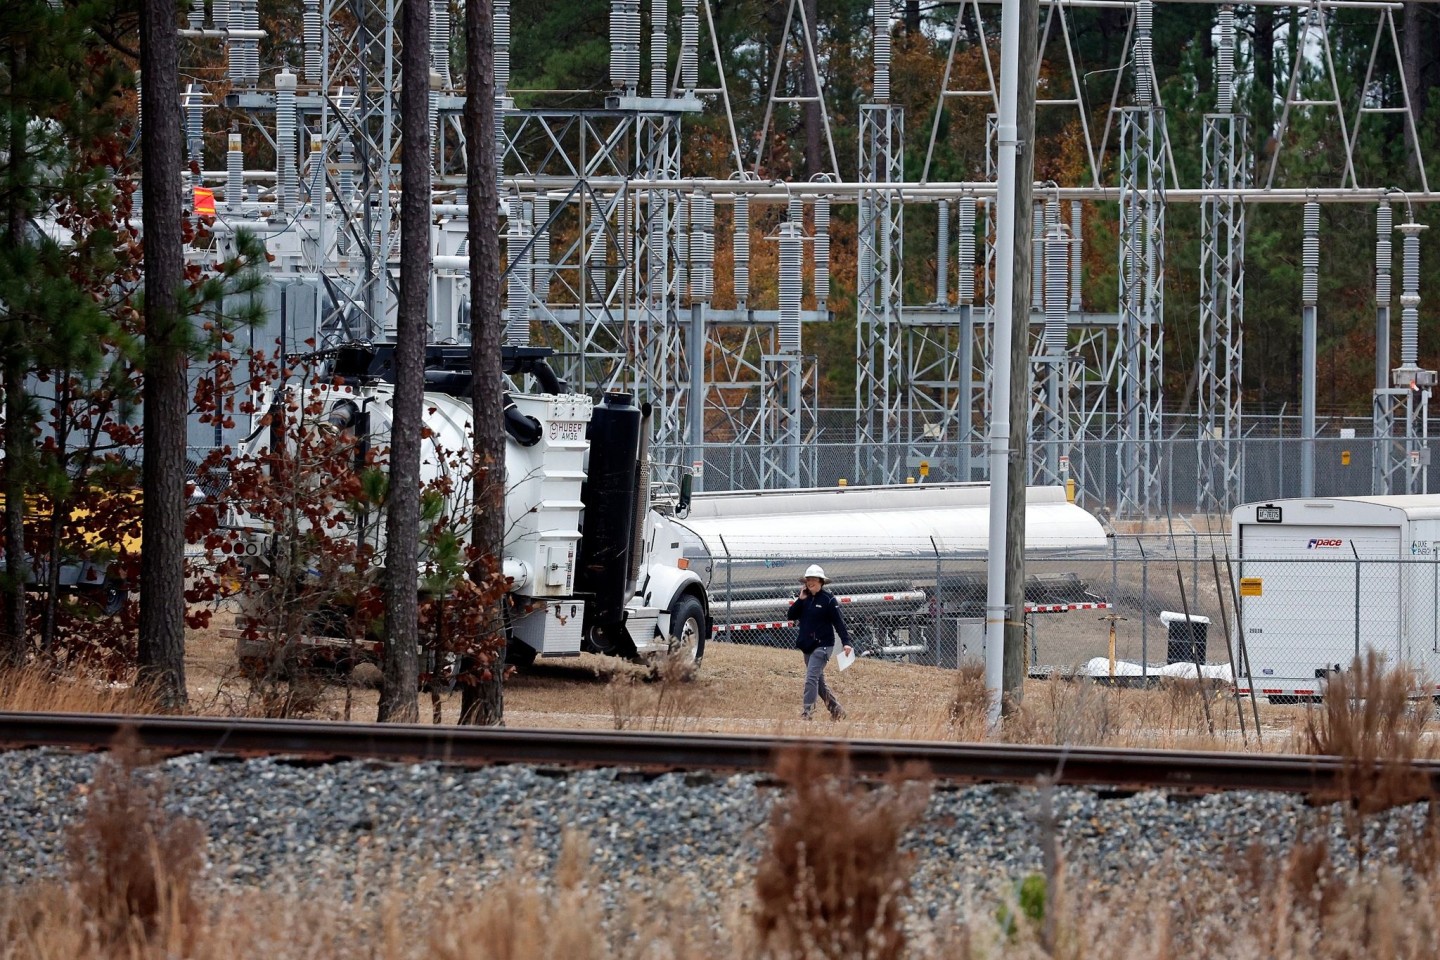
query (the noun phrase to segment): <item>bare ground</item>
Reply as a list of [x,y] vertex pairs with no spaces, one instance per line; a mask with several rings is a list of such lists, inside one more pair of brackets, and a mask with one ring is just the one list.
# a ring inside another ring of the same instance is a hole
[[[813,722],[799,718],[804,663],[798,651],[729,643],[711,643],[699,671],[684,680],[659,676],[648,667],[598,655],[546,660],[512,674],[505,682],[505,719],[508,726],[560,729],[657,730],[908,739],[978,739],[984,736],[983,703],[956,670],[861,658],[846,672],[831,666],[826,679],[847,710],[847,718],[834,723],[819,710]],[[1082,680],[1061,679],[1026,681],[1024,714],[1015,737],[1026,741],[1220,749],[1255,749],[1252,713],[1246,703],[1247,735],[1241,733],[1235,700],[1214,693],[1207,700],[1193,684],[1157,690],[1109,689]],[[192,632],[188,648],[188,677],[192,709],[203,714],[230,716],[257,714],[248,683],[239,675],[231,642],[214,629]],[[377,693],[372,685],[335,679],[320,686],[312,717],[370,722],[375,718]],[[1304,708],[1260,705],[1266,750],[1287,749],[1297,725],[1304,727]],[[434,698],[421,692],[420,719],[430,722],[437,704],[441,723],[456,722],[459,694],[449,691]]]

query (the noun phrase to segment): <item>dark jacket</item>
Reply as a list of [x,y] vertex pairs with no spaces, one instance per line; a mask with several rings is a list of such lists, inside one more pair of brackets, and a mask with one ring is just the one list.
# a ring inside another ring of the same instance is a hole
[[789,608],[788,619],[796,623],[798,627],[796,645],[802,652],[808,654],[820,647],[830,647],[834,646],[835,632],[839,633],[843,645],[851,645],[850,637],[842,616],[838,599],[822,588],[818,595],[798,597]]

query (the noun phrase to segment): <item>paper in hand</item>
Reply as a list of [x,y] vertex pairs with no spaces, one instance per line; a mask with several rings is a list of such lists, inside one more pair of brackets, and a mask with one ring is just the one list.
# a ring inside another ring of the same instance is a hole
[[852,652],[847,655],[842,648],[836,657],[838,669],[842,671],[847,669],[856,661],[856,655]]

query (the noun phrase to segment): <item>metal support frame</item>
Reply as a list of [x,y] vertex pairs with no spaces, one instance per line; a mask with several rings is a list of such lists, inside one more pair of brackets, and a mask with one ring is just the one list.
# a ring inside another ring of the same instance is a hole
[[1224,514],[1244,499],[1241,454],[1241,388],[1243,371],[1245,208],[1229,191],[1245,186],[1249,167],[1247,118],[1230,113],[1206,115],[1203,130],[1203,183],[1212,195],[1201,204],[1199,385],[1198,390],[1199,431],[1197,504],[1201,513]]
[[869,483],[895,482],[904,475],[895,450],[903,435],[900,428],[906,419],[907,385],[900,381],[902,366],[903,203],[898,188],[888,185],[903,182],[903,108],[884,104],[866,104],[860,108],[860,181],[877,185],[861,190],[857,234],[857,291],[856,446],[855,477]]
[[1137,519],[1150,518],[1161,508],[1160,492],[1163,384],[1163,327],[1165,204],[1161,142],[1163,138],[1164,113],[1156,108],[1144,106],[1120,110],[1120,303],[1122,317],[1117,419],[1114,437],[1118,442],[1117,515]]

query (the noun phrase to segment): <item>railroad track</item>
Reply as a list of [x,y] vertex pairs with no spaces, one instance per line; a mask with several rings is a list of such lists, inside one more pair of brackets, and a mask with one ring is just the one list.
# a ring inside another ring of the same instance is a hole
[[[769,771],[779,750],[803,744],[845,756],[855,774],[878,776],[918,763],[938,779],[972,783],[1033,783],[1045,777],[1057,784],[1125,789],[1159,789],[1197,793],[1244,790],[1339,796],[1349,792],[1355,767],[1336,757],[1049,746],[664,733],[559,731],[555,730],[354,723],[0,712],[0,750],[48,747],[91,751],[108,749],[123,731],[132,731],[137,747],[163,755],[202,753],[235,756],[284,756],[320,763],[347,760],[442,763],[466,766],[501,764],[631,768],[646,771]],[[1440,797],[1440,763],[1422,761],[1413,765],[1418,787]]]

